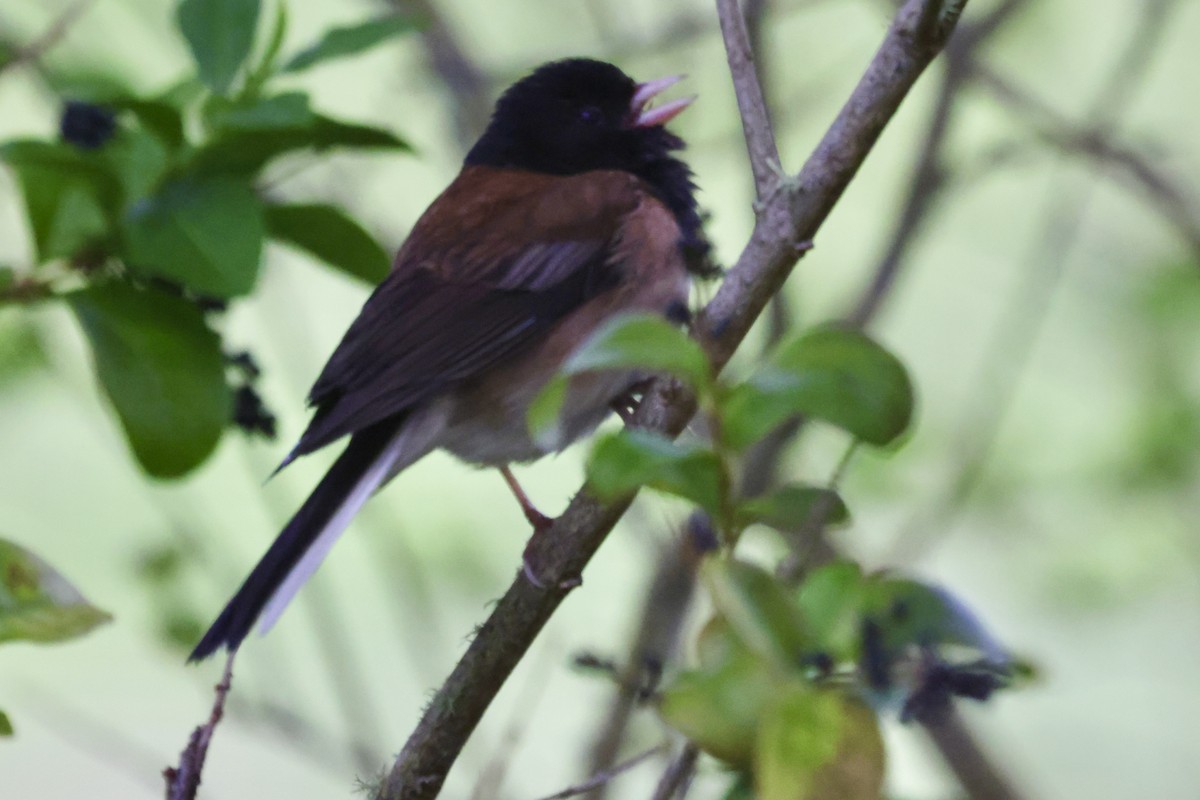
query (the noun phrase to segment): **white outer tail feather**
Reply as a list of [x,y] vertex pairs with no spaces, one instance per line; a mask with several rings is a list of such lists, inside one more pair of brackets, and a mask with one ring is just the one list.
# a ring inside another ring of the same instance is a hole
[[316,538],[297,562],[264,606],[257,623],[259,635],[264,635],[273,627],[298,591],[317,570],[334,544],[375,491],[397,473],[425,455],[433,449],[437,438],[445,428],[449,415],[446,403],[435,403],[412,414],[347,495]]

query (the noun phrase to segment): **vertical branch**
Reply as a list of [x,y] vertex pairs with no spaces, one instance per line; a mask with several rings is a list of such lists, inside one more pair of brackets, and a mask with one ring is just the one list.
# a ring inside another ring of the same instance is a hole
[[717,0],[719,19],[740,112],[757,195],[760,202],[769,196],[778,178],[780,160],[773,129],[770,123],[766,101],[755,64],[745,20],[737,0]]

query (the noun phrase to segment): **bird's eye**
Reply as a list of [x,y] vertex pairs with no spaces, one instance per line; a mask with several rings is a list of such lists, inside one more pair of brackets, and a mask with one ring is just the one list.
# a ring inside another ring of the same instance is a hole
[[601,110],[595,106],[585,106],[579,113],[580,120],[588,124],[597,124],[602,120],[603,116]]

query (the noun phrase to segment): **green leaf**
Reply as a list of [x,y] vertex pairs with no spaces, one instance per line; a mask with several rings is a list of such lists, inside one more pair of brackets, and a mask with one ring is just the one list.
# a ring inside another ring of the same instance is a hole
[[835,525],[845,522],[850,515],[838,492],[826,488],[794,484],[789,484],[780,487],[767,494],[740,502],[735,514],[739,524],[763,523],[783,532],[796,532],[815,524]]
[[795,681],[780,690],[765,710],[758,733],[755,757],[755,783],[759,800],[877,800],[881,797],[884,766],[884,750],[876,719],[868,709],[833,690],[817,690],[800,681]]
[[558,441],[558,419],[568,383],[562,378],[590,371],[612,369],[643,368],[652,373],[669,373],[689,383],[698,390],[707,390],[711,382],[711,367],[700,346],[676,326],[658,316],[647,314],[625,314],[610,320],[589,337],[566,361],[557,376],[546,384],[531,405],[527,415],[527,423],[534,440],[546,447]]
[[736,650],[715,669],[681,672],[662,693],[658,710],[663,719],[709,754],[733,765],[748,768],[753,760],[756,732],[763,709],[773,701],[777,689],[778,679],[773,671],[745,647]]
[[777,578],[757,566],[728,558],[709,557],[701,565],[701,577],[716,610],[728,623],[733,634],[753,652],[785,671],[800,664],[803,653],[812,645],[800,611]]
[[356,55],[396,36],[414,30],[415,26],[411,20],[397,15],[393,15],[351,26],[328,30],[321,40],[293,56],[282,68],[282,72],[296,72],[330,60]]
[[261,203],[248,185],[235,179],[218,177],[203,179],[182,179],[167,184],[158,194],[135,205],[124,220],[124,240],[126,261],[141,272],[160,276],[180,283],[197,293],[226,298],[242,295],[250,291],[256,281],[265,232]]
[[722,481],[720,461],[712,451],[698,444],[681,444],[645,430],[625,429],[598,439],[589,459],[587,472],[590,489],[601,499],[613,499],[629,493],[644,485],[691,501],[718,516]]
[[15,731],[10,719],[6,713],[0,710],[0,737],[10,737],[14,735]]
[[249,54],[253,44],[260,8],[260,0],[181,0],[178,9],[178,20],[180,28],[190,48],[201,78],[215,93],[226,94],[243,63]]
[[299,247],[328,264],[372,285],[378,284],[389,272],[391,261],[387,253],[377,241],[354,220],[334,206],[317,204],[307,205],[267,205],[265,217],[267,232],[270,237]]
[[275,72],[276,62],[287,32],[288,25],[287,6],[285,0],[277,0],[275,17],[267,40],[267,44],[256,63],[248,69],[246,79],[243,85],[242,94],[249,96],[256,96],[260,91],[263,85]]
[[659,316],[646,314],[625,314],[609,320],[569,357],[562,370],[567,374],[576,374],[587,371],[640,367],[652,372],[669,373],[687,382],[696,389],[704,389],[711,380],[711,367],[700,346],[678,327]]
[[308,128],[315,126],[317,119],[309,104],[309,97],[305,92],[294,91],[261,98],[246,102],[228,104],[216,103],[208,120],[214,128],[230,131],[283,131]]
[[863,576],[860,568],[853,561],[841,560],[822,566],[805,576],[796,594],[797,603],[801,610],[807,627],[811,632],[817,649],[828,653],[836,660],[857,660],[858,646],[865,593]]
[[164,98],[146,100],[135,98],[122,97],[108,101],[109,105],[116,109],[129,111],[136,117],[142,128],[152,134],[170,151],[178,150],[185,142],[183,115],[180,107]]
[[270,130],[256,129],[218,131],[209,143],[197,150],[187,166],[187,171],[197,175],[232,175],[250,178],[273,159],[294,151],[311,150],[318,152],[333,148],[411,150],[407,143],[390,132],[374,127],[343,122],[315,113],[311,124]]
[[47,563],[23,547],[0,538],[0,642],[18,640],[47,643],[68,640],[82,635],[112,618],[109,614],[89,604],[77,589]]
[[66,144],[27,140],[15,140],[0,145],[0,158],[13,169],[21,186],[39,263],[58,258],[73,256],[80,249],[106,234],[109,226],[105,210],[118,208],[121,190],[119,183],[100,158],[93,158]]
[[137,290],[121,282],[93,286],[67,298],[90,343],[99,379],[117,414],[137,460],[149,474],[158,477],[177,477],[195,468],[211,454],[230,418],[232,405],[218,336],[205,325],[202,313],[190,301],[158,292]]
[[121,183],[125,204],[121,210],[127,210],[132,203],[150,193],[165,173],[169,164],[169,153],[167,147],[155,132],[140,126],[122,126],[98,154],[109,170]]
[[732,446],[742,448],[754,443],[791,416],[801,414],[824,420],[873,445],[888,445],[907,429],[913,412],[913,390],[904,367],[894,356],[860,332],[822,327],[783,345],[773,356],[770,364],[733,390],[724,405],[725,435]]

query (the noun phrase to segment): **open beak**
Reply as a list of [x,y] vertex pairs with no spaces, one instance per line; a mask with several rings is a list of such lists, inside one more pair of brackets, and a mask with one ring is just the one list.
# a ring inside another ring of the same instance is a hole
[[657,95],[682,80],[684,76],[672,76],[638,84],[630,106],[633,127],[651,127],[664,125],[680,113],[695,100],[695,96],[686,97],[651,108],[647,107]]

